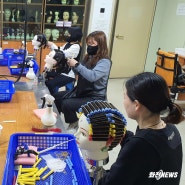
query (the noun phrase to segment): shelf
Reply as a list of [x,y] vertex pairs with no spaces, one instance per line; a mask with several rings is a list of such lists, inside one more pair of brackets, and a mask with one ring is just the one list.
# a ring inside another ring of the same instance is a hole
[[[25,22],[13,22],[3,21],[3,24],[25,24]],[[27,22],[27,24],[41,24],[41,22]]]
[[[56,45],[60,46],[65,43],[65,38],[64,36],[67,31],[68,33],[68,26],[80,26],[84,31],[84,19],[85,9],[87,5],[87,0],[80,0],[80,5],[73,4],[73,0],[67,0],[68,4],[63,4],[59,3],[64,0],[28,0],[32,3],[27,3],[27,7],[24,0],[0,0],[1,3],[0,8],[0,27],[1,25],[0,34],[0,41],[2,49],[9,48],[13,48],[20,44],[25,38],[24,33],[26,29],[26,40],[28,43],[28,52],[32,53],[33,51],[32,40],[34,36],[38,34],[43,33],[47,36],[48,41],[55,42]],[[40,60],[44,61],[45,56],[49,51],[46,49],[38,54]],[[68,12],[69,18],[68,16],[68,21],[65,21],[64,16],[64,12]],[[53,39],[53,35],[58,34],[57,39]],[[69,23],[62,25],[62,21]],[[9,13],[4,10],[9,9]],[[53,2],[55,3],[48,3],[48,1]],[[26,23],[24,22],[27,17]]]
[[[10,5],[14,4],[19,5],[25,5],[25,3],[21,3],[11,2],[3,2],[4,5]],[[32,3],[30,4],[26,4],[29,6],[33,5],[34,6],[42,5],[42,3]]]
[[84,3],[83,5],[69,5],[55,4],[46,4],[46,6],[53,6],[66,7],[85,7]]

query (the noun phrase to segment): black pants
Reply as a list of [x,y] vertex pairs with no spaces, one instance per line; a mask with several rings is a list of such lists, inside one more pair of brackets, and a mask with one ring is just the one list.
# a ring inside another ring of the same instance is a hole
[[63,92],[59,92],[54,95],[55,99],[55,103],[59,113],[62,112],[64,114],[65,122],[68,123],[73,123],[77,121],[78,121],[78,116],[77,118],[76,112],[78,112],[80,107],[88,102],[96,100],[105,100],[104,98],[98,97],[86,97],[80,98],[76,97],[72,98],[63,98],[67,91],[61,91]]
[[48,88],[49,91],[52,96],[56,93],[57,93],[59,88],[62,87],[71,82],[74,82],[75,80],[76,79],[60,74],[62,75],[58,75],[56,76],[52,79],[46,80],[45,83]]

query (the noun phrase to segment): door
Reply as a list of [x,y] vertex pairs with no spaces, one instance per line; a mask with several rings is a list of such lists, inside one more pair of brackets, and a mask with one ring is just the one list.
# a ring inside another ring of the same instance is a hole
[[144,71],[145,62],[148,46],[153,20],[155,9],[156,4],[156,0],[119,0],[115,30],[114,34],[111,59],[112,59],[112,67],[110,77],[112,78],[116,78],[129,77]]

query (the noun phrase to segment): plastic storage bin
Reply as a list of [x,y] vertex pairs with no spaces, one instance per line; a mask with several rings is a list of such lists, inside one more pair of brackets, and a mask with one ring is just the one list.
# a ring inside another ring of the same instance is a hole
[[0,80],[0,102],[7,102],[11,101],[12,97],[12,96],[15,92],[15,89],[13,81],[7,80]]
[[7,66],[8,64],[8,60],[10,56],[19,56],[23,59],[24,58],[24,54],[25,50],[21,49],[6,48],[8,49],[4,49],[2,53],[1,55],[0,53],[0,66]]
[[[8,67],[10,71],[11,74],[14,75],[18,75],[20,74],[22,69],[21,68],[17,68],[17,66],[19,63],[23,63],[24,59],[21,59],[21,56],[17,56],[19,55],[15,56],[9,57],[8,63]],[[36,61],[35,60],[31,60],[34,62],[33,69],[35,74],[36,74],[39,68],[39,67]],[[23,71],[23,73],[21,74],[26,75],[29,69],[30,68],[24,68]]]
[[14,55],[10,55],[8,58],[8,66],[12,65],[16,65],[20,63],[23,63],[24,59],[24,55],[20,54],[16,54]]
[[8,64],[8,58],[10,58],[6,55],[0,54],[0,66],[7,66]]
[[25,50],[23,49],[15,49],[11,48],[7,48],[3,50],[3,54],[5,55],[9,55],[20,54],[24,54]]
[[[39,159],[43,155],[52,154],[50,155],[57,154],[58,158],[60,156],[65,157],[70,156],[72,165],[70,168],[67,164],[63,172],[53,172],[53,185],[80,185],[91,185],[91,181],[84,162],[80,153],[77,146],[74,135],[68,134],[45,134],[23,133],[17,133],[12,135],[11,135],[10,139],[7,153],[2,185],[12,185],[13,179],[17,174],[14,167],[14,155],[18,146],[22,146],[24,142],[29,145],[36,146],[38,149],[38,151],[51,147],[62,142],[66,143],[62,145],[58,146],[54,149],[39,155]],[[43,180],[36,181],[36,185],[44,185],[48,183],[50,184],[50,179],[49,177]],[[39,168],[46,166],[44,158],[37,166]],[[48,173],[49,168],[41,177]],[[65,142],[71,140],[71,139],[75,139],[68,142]]]

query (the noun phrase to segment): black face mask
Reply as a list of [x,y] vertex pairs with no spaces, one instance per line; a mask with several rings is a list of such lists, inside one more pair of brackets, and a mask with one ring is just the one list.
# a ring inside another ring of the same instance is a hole
[[87,53],[90,55],[95,55],[97,53],[98,49],[98,45],[96,46],[92,46],[88,45],[87,48]]

